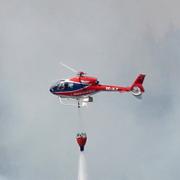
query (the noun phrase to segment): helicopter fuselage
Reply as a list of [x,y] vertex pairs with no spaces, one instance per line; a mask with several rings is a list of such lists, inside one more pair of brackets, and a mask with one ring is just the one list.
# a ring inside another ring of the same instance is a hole
[[82,96],[84,97],[97,93],[101,91],[114,91],[125,92],[130,91],[130,88],[132,87],[124,87],[108,85],[101,85],[97,79],[97,78],[85,76],[79,77],[81,76],[77,76],[70,79],[61,80],[59,81],[54,85],[50,88],[50,92],[55,95],[59,96],[63,98],[78,98]]

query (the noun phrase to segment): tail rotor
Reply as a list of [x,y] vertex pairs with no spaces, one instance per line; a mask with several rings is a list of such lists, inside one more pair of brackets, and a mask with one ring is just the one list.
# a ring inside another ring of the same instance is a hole
[[141,96],[144,92],[145,91],[143,85],[144,80],[145,78],[145,74],[139,74],[138,76],[130,88],[132,93],[135,97],[141,98]]

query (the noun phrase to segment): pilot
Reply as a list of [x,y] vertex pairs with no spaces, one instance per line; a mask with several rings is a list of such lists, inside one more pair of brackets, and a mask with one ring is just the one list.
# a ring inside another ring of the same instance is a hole
[[60,82],[62,83],[59,83],[58,88],[58,90],[63,90],[64,88],[64,83]]
[[64,85],[64,89],[68,89],[68,87],[69,87],[67,82],[65,82]]

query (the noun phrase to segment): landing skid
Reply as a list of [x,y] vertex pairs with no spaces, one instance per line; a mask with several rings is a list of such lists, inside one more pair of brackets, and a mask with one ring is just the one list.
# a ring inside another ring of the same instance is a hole
[[59,97],[59,100],[61,104],[69,106],[77,106],[78,108],[83,107],[87,107],[88,106],[88,102],[93,102],[93,98],[91,97],[86,97],[75,99],[67,98],[63,98]]

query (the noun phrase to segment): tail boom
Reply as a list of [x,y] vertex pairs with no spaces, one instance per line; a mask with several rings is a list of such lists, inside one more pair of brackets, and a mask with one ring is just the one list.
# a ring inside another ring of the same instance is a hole
[[135,96],[138,96],[142,94],[145,90],[144,91],[143,83],[145,76],[144,74],[139,74],[131,86],[125,87],[118,86],[108,85],[104,85],[100,84],[93,86],[91,86],[86,89],[91,90],[98,92],[102,91],[106,91],[123,92],[133,92],[131,93]]

